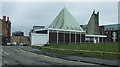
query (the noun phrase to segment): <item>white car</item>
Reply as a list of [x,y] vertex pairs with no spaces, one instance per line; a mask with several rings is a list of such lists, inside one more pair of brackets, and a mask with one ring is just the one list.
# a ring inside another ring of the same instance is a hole
[[14,43],[12,44],[16,46],[18,44],[16,42],[12,42]]
[[23,43],[20,43],[21,46],[23,46]]
[[7,43],[8,46],[12,44],[11,43]]

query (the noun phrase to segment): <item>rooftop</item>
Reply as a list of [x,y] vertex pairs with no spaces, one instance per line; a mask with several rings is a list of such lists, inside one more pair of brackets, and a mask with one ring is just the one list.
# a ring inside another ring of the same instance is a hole
[[62,29],[76,30],[83,31],[83,30],[75,19],[71,14],[66,8],[67,7],[64,7],[54,20],[50,25],[49,28]]

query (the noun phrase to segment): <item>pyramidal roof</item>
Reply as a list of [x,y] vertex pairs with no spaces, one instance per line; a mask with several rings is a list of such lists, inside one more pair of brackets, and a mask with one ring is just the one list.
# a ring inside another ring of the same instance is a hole
[[58,15],[50,25],[49,28],[63,29],[76,30],[78,30],[83,31],[83,30],[80,26],[75,19],[65,7],[64,7]]

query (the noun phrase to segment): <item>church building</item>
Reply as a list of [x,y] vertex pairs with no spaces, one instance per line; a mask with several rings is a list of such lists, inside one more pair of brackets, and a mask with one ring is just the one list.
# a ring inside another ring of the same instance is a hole
[[[34,30],[31,34],[31,45],[34,46],[44,46],[46,44],[64,44],[68,43],[66,44],[79,43],[86,43],[86,31],[84,31],[81,27],[79,23],[78,25],[78,23],[68,10],[64,7],[61,11],[49,26],[48,28],[43,28]],[[90,34],[88,37],[91,36]]]

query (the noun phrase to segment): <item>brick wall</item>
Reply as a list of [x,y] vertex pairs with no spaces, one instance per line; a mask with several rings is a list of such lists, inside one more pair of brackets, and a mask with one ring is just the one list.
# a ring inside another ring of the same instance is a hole
[[0,18],[0,34],[2,34],[2,20]]
[[21,43],[25,44],[23,43],[29,43],[29,41],[27,37],[23,36],[12,36],[11,39],[12,43],[15,42],[19,45]]
[[1,20],[2,22],[2,40],[3,44],[5,44],[9,42],[10,42],[11,29],[11,22],[9,20],[9,16],[7,20],[6,21],[6,16],[3,16],[3,19]]

